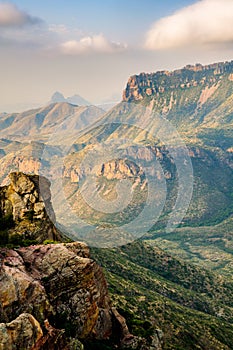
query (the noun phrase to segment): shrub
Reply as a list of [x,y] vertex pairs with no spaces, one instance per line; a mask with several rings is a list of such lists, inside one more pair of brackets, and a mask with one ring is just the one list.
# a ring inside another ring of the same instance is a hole
[[4,231],[5,230],[13,227],[14,225],[13,215],[12,214],[8,214],[8,215],[1,217],[0,218],[0,231]]

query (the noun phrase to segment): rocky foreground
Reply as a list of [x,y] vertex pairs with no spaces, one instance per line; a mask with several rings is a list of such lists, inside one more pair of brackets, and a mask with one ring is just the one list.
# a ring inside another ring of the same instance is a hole
[[61,326],[69,330],[70,335],[80,339],[107,339],[113,335],[116,326],[119,330],[120,341],[129,335],[128,328],[115,309],[111,308],[106,282],[101,269],[94,261],[90,259],[88,247],[82,243],[77,242],[66,244],[58,244],[38,245],[11,250],[1,248],[0,297],[1,308],[0,313],[1,322],[0,329],[0,349],[40,349],[45,345],[50,348],[63,349],[66,343],[65,330]]
[[[29,238],[39,242],[45,239],[55,239],[60,241],[64,238],[56,229],[46,211],[47,206],[52,211],[50,200],[49,182],[42,178],[42,185],[38,186],[39,176],[28,176],[22,173],[11,173],[10,178],[10,185],[0,188],[0,232],[1,236],[0,265],[0,350],[34,350],[39,349],[58,350],[85,349],[82,343],[95,344],[95,342],[108,341],[116,348],[141,349],[161,349],[161,334],[155,332],[155,336],[150,341],[150,346],[145,339],[131,335],[126,324],[125,320],[111,304],[106,281],[100,266],[90,258],[89,250],[86,244],[80,242],[48,244],[37,244],[25,246]],[[41,187],[46,187],[46,199],[40,192]],[[3,238],[6,240],[4,245]]]

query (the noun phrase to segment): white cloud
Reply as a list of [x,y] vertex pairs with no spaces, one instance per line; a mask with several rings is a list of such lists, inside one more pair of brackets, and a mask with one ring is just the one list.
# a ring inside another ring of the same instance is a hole
[[151,29],[147,32],[146,37],[145,48],[152,50],[160,50],[173,48],[192,47],[192,46],[215,45],[225,43],[233,44],[233,0],[201,0],[176,12],[170,16],[165,17],[159,20],[152,25]]
[[[36,17],[33,17],[13,4],[8,2],[0,2],[0,45],[6,49],[14,47],[18,49],[39,50],[40,53],[48,55],[46,54],[78,55],[88,53],[112,53],[126,49],[127,45],[108,40],[103,34],[93,35],[84,35],[83,31],[77,28],[68,27],[63,24],[48,24],[42,20]],[[29,31],[28,25],[30,25],[30,29]],[[71,38],[79,38],[75,40]]]
[[62,53],[68,55],[76,55],[88,53],[92,52],[107,53],[111,53],[116,51],[120,51],[126,49],[127,45],[126,44],[118,43],[110,41],[103,36],[103,34],[99,34],[99,35],[88,36],[84,37],[79,40],[70,40],[63,43],[60,46]]
[[23,11],[17,8],[14,4],[8,3],[0,3],[0,27],[11,27],[20,26],[28,24],[36,24],[42,21],[39,18],[30,16],[30,15]]

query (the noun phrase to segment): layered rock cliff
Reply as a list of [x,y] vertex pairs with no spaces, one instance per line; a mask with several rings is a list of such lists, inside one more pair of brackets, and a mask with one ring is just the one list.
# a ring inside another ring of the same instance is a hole
[[206,127],[218,127],[227,124],[231,121],[233,88],[233,61],[229,62],[219,63],[204,66],[200,64],[193,65],[188,65],[182,69],[171,71],[159,71],[155,73],[143,73],[131,76],[128,81],[125,89],[123,93],[123,101],[128,102],[139,102],[166,116],[173,121],[177,127],[182,128],[187,125],[192,125],[197,126],[202,125]]
[[[181,69],[173,71],[160,71],[153,73],[142,73],[138,75],[134,75],[129,78],[126,88],[123,93],[123,101],[131,101],[142,100],[144,97],[156,95],[158,97],[162,95],[165,91],[179,89],[179,88],[183,89],[188,88],[195,87],[199,85],[203,86],[207,84],[216,84],[221,81],[221,80],[226,73],[229,81],[233,81],[233,76],[232,72],[233,68],[233,61],[229,62],[223,63],[217,63],[204,66],[200,64],[193,65],[188,65]],[[207,100],[208,98],[207,94],[203,95],[203,100]],[[208,95],[210,96],[213,92]]]

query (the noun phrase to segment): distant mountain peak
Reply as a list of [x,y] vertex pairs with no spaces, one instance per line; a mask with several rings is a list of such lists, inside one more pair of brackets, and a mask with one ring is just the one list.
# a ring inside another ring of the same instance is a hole
[[57,91],[52,95],[51,99],[51,103],[65,102],[66,100],[63,94]]
[[83,106],[87,106],[92,105],[91,103],[79,95],[77,94],[74,95],[66,98],[64,96],[61,92],[57,91],[52,95],[50,102],[51,103],[57,103],[66,102],[75,105]]

